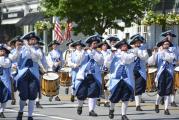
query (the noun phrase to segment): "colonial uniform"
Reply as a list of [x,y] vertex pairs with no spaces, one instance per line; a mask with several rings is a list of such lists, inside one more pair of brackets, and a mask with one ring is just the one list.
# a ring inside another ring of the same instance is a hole
[[[109,91],[107,89],[107,80],[105,80],[105,77],[108,76],[109,69],[106,65],[106,64],[108,61],[109,57],[111,57],[113,53],[110,51],[110,47],[111,48],[106,40],[102,41],[104,42],[99,43],[98,47],[101,48],[101,52],[103,56],[104,62],[104,63],[101,67],[102,72],[103,76],[102,75],[103,79],[102,77],[103,81],[101,82],[103,82],[103,86],[102,87],[104,91],[102,91],[102,94],[104,92],[104,99],[105,97],[104,105],[105,107],[109,107],[108,96],[109,98]],[[103,49],[103,46],[106,45],[106,48]]]
[[[133,72],[135,56],[133,53],[130,53],[126,51],[120,51],[113,56],[112,61],[108,60],[111,63],[110,68],[110,77],[109,89],[111,93],[111,95],[109,99],[111,103],[110,108],[109,114],[109,118],[112,119],[114,116],[114,110],[115,104],[119,102],[121,99],[122,103],[122,120],[128,120],[127,115],[126,117],[126,112],[129,100],[133,100],[134,98],[134,85],[135,87]],[[130,47],[125,40],[122,40],[115,45],[116,48],[119,48],[124,45],[128,45],[128,48],[131,48]]]
[[[69,62],[71,58],[71,54],[74,52],[74,48],[70,45],[75,41],[70,40],[72,41],[70,41],[65,45],[69,48],[68,49],[64,51],[63,56],[64,63],[64,67],[69,67]],[[71,95],[71,101],[74,102],[74,97],[73,90],[72,88]],[[69,88],[68,86],[65,90],[65,93],[68,94]],[[69,73],[69,77],[71,77],[71,68],[67,69],[70,71],[68,71]]]
[[[32,41],[32,39],[36,39],[36,40],[40,39],[35,35],[35,32],[31,32],[22,37],[23,40],[24,38],[24,45],[21,50],[17,49],[11,57],[11,59],[17,61],[18,63],[18,72],[14,79],[16,80],[16,85],[18,92],[19,90],[20,102],[20,108],[17,119],[20,120],[22,120],[23,112],[24,107],[26,103],[26,100],[29,100],[28,107],[28,120],[33,120],[32,114],[33,112],[35,100],[40,89],[39,77],[39,64],[38,64],[42,57],[40,50],[35,48],[34,45],[30,45],[26,42]],[[26,40],[28,41],[25,41]]]
[[[176,55],[176,59],[174,65],[175,66],[177,61],[178,63],[179,61],[179,47],[172,41],[170,42],[174,45],[173,46],[169,48],[169,51],[174,53]],[[177,36],[172,32],[174,31],[171,30],[169,30],[164,32],[160,35],[164,37],[170,36],[172,38]],[[176,91],[175,89],[174,93],[171,94],[171,101],[170,99],[171,103],[171,106],[176,107],[177,107],[177,104],[175,102],[175,97]]]
[[[159,113],[159,102],[162,96],[165,100],[165,110],[164,114],[168,115],[170,114],[168,110],[169,98],[170,94],[172,94],[173,82],[174,67],[173,64],[175,58],[175,54],[169,51],[169,49],[163,49],[157,53],[152,55],[148,60],[148,63],[152,65],[157,65],[157,74],[155,79],[156,85],[158,89],[157,100],[156,98],[155,109],[156,113]],[[162,41],[158,42],[157,47],[163,46],[164,43],[169,43],[171,47],[172,45],[172,43],[166,38],[165,37]]]
[[[14,105],[16,104],[16,100],[15,95],[16,91],[15,87],[15,83],[14,78],[17,74],[17,70],[18,64],[17,66],[17,61],[13,61],[12,63],[11,70],[11,80],[12,94],[12,100],[11,104]],[[14,53],[16,50],[16,48],[15,48],[17,44],[21,46],[23,45],[23,41],[21,40],[21,36],[17,36],[12,40],[10,41],[10,45],[15,47],[13,48],[12,48],[10,52],[12,53],[10,54],[14,54]]]
[[[131,52],[135,54],[137,56],[135,60],[134,72],[135,84],[135,93],[136,109],[138,111],[142,111],[141,107],[140,106],[141,97],[144,92],[145,94],[146,85],[146,81],[147,77],[146,72],[146,67],[148,56],[147,50],[144,45],[139,45],[141,46],[137,46],[132,49],[131,48]],[[139,41],[140,41],[140,44],[144,43],[144,39],[141,35],[137,34],[131,37],[130,45],[136,46],[135,45],[135,43]]]
[[[103,58],[102,54],[98,51],[96,49],[92,48],[92,50],[88,50],[84,53],[83,54],[83,58],[79,65],[79,70],[77,70],[75,81],[75,94],[77,97],[78,101],[78,105],[77,112],[79,115],[82,113],[82,109],[83,103],[86,98],[88,98],[89,114],[89,116],[97,116],[97,115],[94,111],[96,104],[96,99],[99,98],[99,97],[101,93],[101,85],[102,83],[101,72],[100,68],[104,61]],[[101,40],[101,36],[95,35],[87,38],[86,43],[90,45],[94,42],[95,42],[99,43]],[[73,58],[75,59],[76,58],[72,56],[72,58]],[[73,55],[76,54],[75,52]],[[77,60],[76,62],[78,62]]]
[[[48,47],[52,47],[53,45],[57,45],[57,46],[56,48],[51,50],[48,54],[47,58],[47,62],[49,67],[48,71],[59,72],[59,71],[61,68],[63,63],[61,62],[63,62],[63,58],[62,53],[59,49],[59,47],[57,47],[61,44],[57,41],[55,40],[51,42]],[[58,95],[55,97],[56,102],[57,101],[61,101]],[[50,96],[49,101],[52,101],[53,97],[51,97]]]
[[[39,81],[40,79],[40,85],[41,83],[42,77],[45,72],[47,72],[48,68],[48,66],[45,54],[43,51],[43,49],[44,43],[42,41],[38,41],[36,45],[36,49],[40,49],[41,55],[42,53],[42,58],[39,63],[39,70],[40,76]],[[41,93],[41,88],[38,95],[38,96],[36,100],[36,108],[43,108],[41,104],[40,105]]]
[[10,51],[5,48],[4,45],[1,44],[0,47],[0,51],[5,51],[5,54],[7,55],[4,55],[0,56],[0,104],[1,102],[0,111],[0,118],[5,118],[4,114],[3,113],[6,106],[6,102],[11,99],[11,91],[12,93],[11,88],[10,73],[11,62],[9,58],[7,57]]

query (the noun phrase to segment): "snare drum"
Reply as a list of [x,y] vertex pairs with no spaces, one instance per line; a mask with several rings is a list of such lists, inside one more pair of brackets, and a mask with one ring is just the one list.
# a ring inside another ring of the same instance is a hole
[[179,89],[179,66],[175,68],[175,70],[174,81],[175,89]]
[[68,67],[64,68],[63,67],[60,71],[59,76],[60,76],[59,81],[60,85],[64,87],[68,87],[71,86],[71,77],[69,76],[70,68]]
[[50,72],[45,74],[44,74],[42,78],[41,89],[42,94],[49,97],[55,96],[59,94],[59,80],[58,82],[59,77],[58,74]]
[[147,78],[146,91],[148,92],[152,92],[156,90],[154,90],[155,88],[155,79],[157,72],[157,68],[151,67],[149,67],[147,73]]

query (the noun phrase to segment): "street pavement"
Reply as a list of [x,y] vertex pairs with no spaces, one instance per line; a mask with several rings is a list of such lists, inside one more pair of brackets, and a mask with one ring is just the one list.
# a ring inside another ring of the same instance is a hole
[[[73,104],[70,100],[70,92],[67,96],[64,92],[64,88],[61,87],[60,92],[60,96],[61,100],[62,101],[58,102],[53,99],[52,102],[49,102],[48,97],[43,96],[41,100],[41,104],[43,105],[43,109],[35,108],[34,113],[34,119],[37,120],[109,120],[108,116],[109,108],[104,106],[102,103],[100,106],[97,106],[95,111],[98,115],[98,117],[89,117],[87,100],[86,100],[83,108],[83,112],[81,116],[77,115],[76,111],[77,107],[77,102],[76,100]],[[151,96],[155,94],[150,92],[150,96],[144,93],[143,98],[146,103],[142,103],[142,108],[144,111],[139,112],[135,110],[135,103],[130,101],[127,113],[128,118],[132,120],[179,120],[179,107],[175,107],[171,107],[169,108],[171,115],[164,115],[164,106],[160,104],[160,113],[155,113],[154,108],[154,104],[156,96]],[[5,114],[6,118],[1,120],[15,120],[18,112],[18,100],[16,105],[12,105],[10,104],[10,100],[7,105],[7,109],[5,110]],[[120,120],[121,118],[121,103],[117,103],[115,109],[114,115],[115,113],[115,115],[113,120]],[[26,105],[23,120],[27,120],[27,107]],[[179,93],[178,92],[176,98],[176,102],[179,106]],[[16,96],[18,97],[18,93]]]

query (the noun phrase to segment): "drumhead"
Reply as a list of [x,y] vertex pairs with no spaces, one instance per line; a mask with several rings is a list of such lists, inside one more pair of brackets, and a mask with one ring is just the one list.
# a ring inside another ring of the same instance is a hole
[[59,78],[59,75],[55,73],[51,72],[50,73],[46,73],[43,75],[43,79],[48,80],[55,80]]
[[149,68],[148,69],[148,73],[153,73],[157,71],[157,68],[151,67]]
[[64,67],[66,68],[61,68],[61,70],[59,71],[64,72],[69,72],[71,68],[69,67]]
[[178,65],[175,69],[175,71],[179,72],[179,67]]

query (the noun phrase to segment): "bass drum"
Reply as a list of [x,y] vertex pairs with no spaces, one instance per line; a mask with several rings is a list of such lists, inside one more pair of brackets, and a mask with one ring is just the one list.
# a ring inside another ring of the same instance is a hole
[[41,89],[42,94],[49,97],[55,96],[59,94],[59,82],[58,78],[59,80],[59,75],[55,73],[51,72],[47,73],[45,73],[42,78]]

